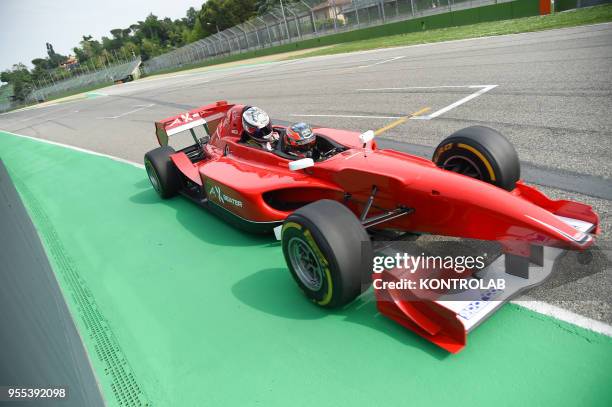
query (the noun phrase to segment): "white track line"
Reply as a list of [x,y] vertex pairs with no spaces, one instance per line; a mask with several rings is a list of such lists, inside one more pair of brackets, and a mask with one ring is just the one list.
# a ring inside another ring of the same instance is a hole
[[356,68],[366,68],[379,65],[396,60],[403,58],[405,58],[405,56],[396,56],[398,57],[394,57],[377,62],[372,64],[359,66]]
[[290,114],[290,116],[299,117],[323,117],[346,118],[354,118],[375,119],[399,119],[399,116],[379,116],[357,115],[347,115],[327,114]]
[[108,158],[115,161],[131,165],[140,169],[144,169],[144,165],[118,157],[109,155],[78,147],[49,140],[18,134],[3,130],[0,130],[4,133],[23,138],[47,144],[53,145],[88,154],[96,156]]
[[430,120],[439,116],[467,102],[491,90],[499,85],[482,85],[480,86],[468,86],[472,89],[481,87],[481,89],[476,92],[433,113],[425,116],[416,116],[411,119],[418,120]]
[[[145,91],[153,89],[159,89],[165,87],[169,87],[186,83],[192,81],[200,81],[200,83],[207,83],[211,80],[203,80],[200,74],[185,74],[180,76],[187,76],[191,77],[197,75],[197,77],[181,80],[177,80],[172,82],[159,84],[157,83],[149,83],[159,80],[155,78],[146,81],[138,82],[130,82],[123,85],[128,85],[131,83],[135,84],[128,87],[129,86],[125,86],[114,88],[109,88],[108,91],[110,96],[118,95],[140,91]],[[162,79],[172,79],[175,77],[163,77]]]
[[[592,331],[611,337],[612,337],[612,326],[602,322],[594,320],[541,301],[530,300],[526,301],[512,301],[512,303],[528,309],[537,313],[551,317],[571,324]],[[96,156],[108,158],[114,161],[124,163],[144,170],[144,165],[117,157],[74,146],[43,139],[17,134],[2,130],[2,132],[18,137],[24,138],[43,143],[53,145]]]
[[137,108],[127,112],[114,116],[102,117],[97,118],[99,119],[115,119],[123,117],[128,115],[148,108],[154,106],[154,104],[149,104],[145,105],[135,105]]
[[433,89],[456,88],[468,88],[472,86],[483,87],[488,85],[439,85],[437,86],[423,86],[401,87],[394,87],[372,88],[360,88],[355,91],[376,91],[397,90],[406,90]]
[[553,305],[544,302],[532,300],[516,300],[511,302],[514,304],[538,313],[578,326],[582,328],[602,334],[612,338],[612,326],[602,322],[583,316]]
[[412,117],[411,120],[430,120],[439,116],[493,89],[499,85],[445,85],[443,86],[428,86],[406,87],[371,88],[356,89],[357,91],[366,92],[394,90],[415,90],[434,89],[457,88],[479,89],[479,90],[445,107],[428,115],[418,116]]

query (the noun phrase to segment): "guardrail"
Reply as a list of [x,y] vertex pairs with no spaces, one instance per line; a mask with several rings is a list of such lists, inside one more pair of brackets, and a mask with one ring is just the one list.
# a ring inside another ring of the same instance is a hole
[[[460,25],[535,15],[539,13],[539,1],[535,0],[299,0],[286,4],[279,1],[279,6],[262,15],[175,50],[150,59],[141,64],[140,57],[106,66],[96,71],[80,71],[80,75],[59,81],[51,79],[34,83],[25,103],[35,103],[57,96],[125,79],[140,66],[145,75],[203,63],[208,60],[222,59],[226,60],[239,59],[246,53],[258,56],[389,35]],[[0,112],[17,106],[8,100],[0,100]]]
[[139,56],[132,59],[118,61],[114,64],[104,64],[103,68],[93,71],[86,69],[79,69],[77,73],[73,73],[74,76],[64,79],[55,78],[54,76],[46,76],[42,79],[36,80],[27,84],[29,93],[25,100],[20,102],[14,100],[9,96],[0,96],[0,113],[17,107],[29,104],[46,101],[50,98],[87,90],[89,88],[94,88],[99,85],[109,84],[118,81],[134,79],[140,75],[140,67],[142,62]]
[[46,86],[34,88],[27,98],[26,102],[34,102],[47,100],[51,97],[70,92],[88,88],[96,85],[115,82],[116,81],[128,79],[139,67],[141,63],[140,56],[134,59],[129,61],[107,66],[99,70],[83,74],[52,83]]
[[[352,36],[347,33],[373,27],[447,13],[456,13],[485,6],[497,6],[488,14],[499,12],[500,19],[513,18],[510,3],[530,9],[525,15],[533,15],[538,13],[538,1],[534,0],[299,0],[289,4],[285,3],[263,15],[255,17],[243,23],[144,62],[143,71],[148,74],[196,64],[206,60],[250,52],[261,55],[266,53],[260,51],[268,48],[285,46],[286,50],[314,47],[318,42],[323,45],[360,39],[364,36],[356,35]],[[467,18],[477,22],[482,21],[477,12]],[[395,34],[402,31],[389,29],[387,34],[382,29],[380,35]],[[334,42],[334,35],[346,34]],[[430,28],[423,26],[418,29]],[[466,16],[470,13],[462,12]],[[527,3],[533,3],[533,7]]]

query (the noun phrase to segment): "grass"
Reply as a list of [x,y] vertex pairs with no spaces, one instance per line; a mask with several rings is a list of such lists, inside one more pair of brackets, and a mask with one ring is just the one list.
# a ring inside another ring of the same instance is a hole
[[517,19],[480,23],[471,25],[430,30],[420,32],[395,35],[339,44],[297,56],[291,59],[368,50],[382,48],[412,45],[462,39],[547,30],[547,29],[562,28],[600,23],[612,21],[612,5],[602,5],[598,6],[580,9],[543,16],[528,17]]
[[[336,54],[375,49],[471,38],[527,32],[592,24],[612,21],[612,5],[601,5],[542,16],[538,16],[482,23],[470,25],[428,30],[416,33],[410,33],[349,42],[321,47],[315,50],[286,58],[287,60],[300,59],[305,57]],[[259,50],[215,58],[163,70],[147,76],[152,76],[217,65],[288,52],[284,46],[274,53],[274,47],[266,49],[263,53]]]

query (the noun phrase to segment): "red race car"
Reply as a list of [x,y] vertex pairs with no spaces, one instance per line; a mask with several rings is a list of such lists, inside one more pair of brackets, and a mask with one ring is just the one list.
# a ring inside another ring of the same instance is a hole
[[[456,352],[465,346],[467,333],[490,315],[503,303],[527,287],[540,283],[546,274],[532,272],[535,264],[550,272],[550,263],[561,250],[583,250],[591,245],[599,227],[598,217],[589,205],[565,200],[551,200],[535,188],[521,182],[518,156],[509,141],[495,130],[480,126],[459,130],[440,143],[431,161],[394,150],[379,149],[371,131],[364,133],[317,127],[312,133],[297,135],[294,141],[306,140],[310,148],[308,154],[291,155],[283,148],[284,140],[291,143],[295,128],[271,125],[264,114],[247,106],[219,101],[155,123],[159,147],[145,154],[144,161],[148,176],[157,193],[164,199],[181,194],[244,230],[260,233],[275,233],[280,240],[289,271],[306,296],[321,307],[338,307],[350,303],[374,282],[379,312],[451,352]],[[404,272],[392,268],[373,274],[373,256],[382,250],[376,247],[376,240],[398,239],[415,233],[439,235],[500,242],[504,254],[479,273],[463,273],[462,278],[493,281],[502,277],[507,280],[505,289],[469,288],[462,290],[418,290],[391,283],[405,280]],[[179,133],[192,136],[193,143],[177,151],[168,145],[169,138]],[[267,127],[277,137],[261,143],[253,143],[258,127]]]

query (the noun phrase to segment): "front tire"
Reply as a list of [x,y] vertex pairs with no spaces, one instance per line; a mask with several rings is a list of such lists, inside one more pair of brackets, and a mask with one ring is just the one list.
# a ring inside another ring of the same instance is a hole
[[367,288],[372,264],[372,249],[369,237],[361,223],[347,207],[334,200],[320,200],[300,208],[287,217],[282,227],[282,250],[290,273],[307,297],[321,307],[330,308],[341,307],[351,302]]
[[520,177],[520,164],[517,152],[509,141],[500,133],[493,129],[483,126],[473,126],[457,131],[441,142],[435,150],[432,160],[438,167],[484,181],[509,191],[513,190]]
[[177,170],[170,157],[175,151],[171,146],[162,146],[146,153],[144,157],[144,164],[150,181],[153,187],[162,199],[167,199],[173,197],[178,193],[180,186],[180,178]]

